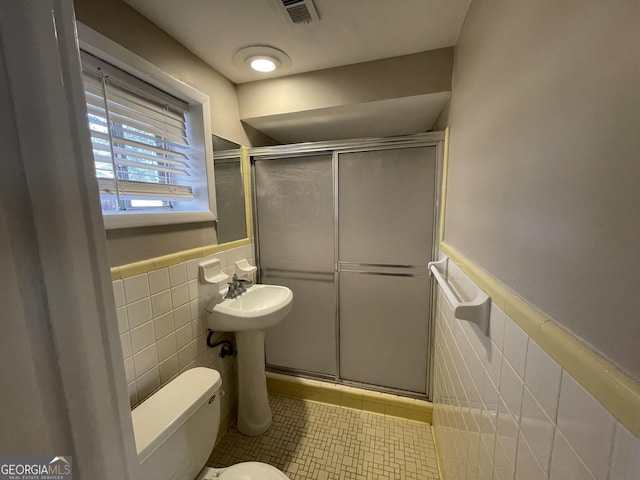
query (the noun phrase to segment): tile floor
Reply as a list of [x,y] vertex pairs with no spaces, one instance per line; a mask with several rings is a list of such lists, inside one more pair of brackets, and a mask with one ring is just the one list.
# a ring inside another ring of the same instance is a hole
[[207,465],[214,467],[225,467],[244,461],[260,461],[271,464],[285,472],[291,480],[369,480],[396,479],[439,480],[433,441],[430,426],[422,423],[308,401],[279,396],[269,395],[273,414],[273,424],[266,433],[258,437],[248,437],[240,434],[234,426],[230,427],[212,453]]

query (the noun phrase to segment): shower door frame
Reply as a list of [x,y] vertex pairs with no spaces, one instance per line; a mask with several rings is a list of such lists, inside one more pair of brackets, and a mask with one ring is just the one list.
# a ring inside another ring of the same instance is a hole
[[[431,258],[435,261],[438,250],[438,233],[441,220],[440,216],[442,169],[444,154],[444,132],[430,132],[412,135],[384,138],[371,138],[326,142],[314,142],[266,147],[259,147],[247,149],[250,157],[253,211],[254,255],[257,267],[257,281],[260,281],[261,269],[259,241],[259,230],[255,165],[256,161],[272,160],[321,155],[332,155],[331,161],[333,197],[334,235],[334,268],[335,306],[334,315],[335,337],[335,374],[331,375],[266,364],[268,371],[300,377],[330,381],[336,384],[361,388],[374,391],[430,400],[433,382],[433,367],[435,299],[436,290],[433,280],[428,273],[427,266],[423,266],[429,279],[429,302],[427,324],[427,340],[426,394],[343,379],[340,374],[340,313],[339,276],[340,272],[339,253],[339,238],[338,167],[340,154],[371,151],[391,150],[403,148],[436,147],[436,159],[434,180],[433,225]],[[418,276],[414,273],[384,273],[383,275],[410,276]],[[416,266],[393,265],[399,269]],[[368,273],[381,275],[373,271]]]

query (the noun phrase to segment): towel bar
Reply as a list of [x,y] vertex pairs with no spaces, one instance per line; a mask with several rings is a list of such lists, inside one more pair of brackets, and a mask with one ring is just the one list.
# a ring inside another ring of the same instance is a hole
[[455,318],[468,321],[476,324],[485,336],[489,336],[489,320],[491,301],[490,297],[486,293],[476,286],[477,290],[477,294],[473,300],[466,302],[462,301],[459,295],[440,271],[438,267],[445,266],[445,272],[448,265],[448,256],[441,260],[428,263],[428,269],[440,285],[443,292],[452,306]]

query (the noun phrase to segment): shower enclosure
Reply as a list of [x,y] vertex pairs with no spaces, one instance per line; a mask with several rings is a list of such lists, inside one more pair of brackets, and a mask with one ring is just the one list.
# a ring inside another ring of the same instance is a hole
[[426,265],[433,257],[436,220],[438,161],[441,136],[437,133],[376,140],[292,145],[252,150],[257,258],[261,283],[286,284],[294,293],[293,310],[284,321],[266,332],[266,361],[269,369],[284,372],[328,379],[341,383],[420,397],[428,396],[431,337],[431,283]]

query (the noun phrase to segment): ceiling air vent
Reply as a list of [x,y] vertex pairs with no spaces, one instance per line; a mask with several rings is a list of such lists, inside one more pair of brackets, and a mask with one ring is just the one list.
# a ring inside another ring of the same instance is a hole
[[319,21],[319,15],[312,0],[278,0],[278,2],[285,10],[287,19],[294,24],[305,24]]

